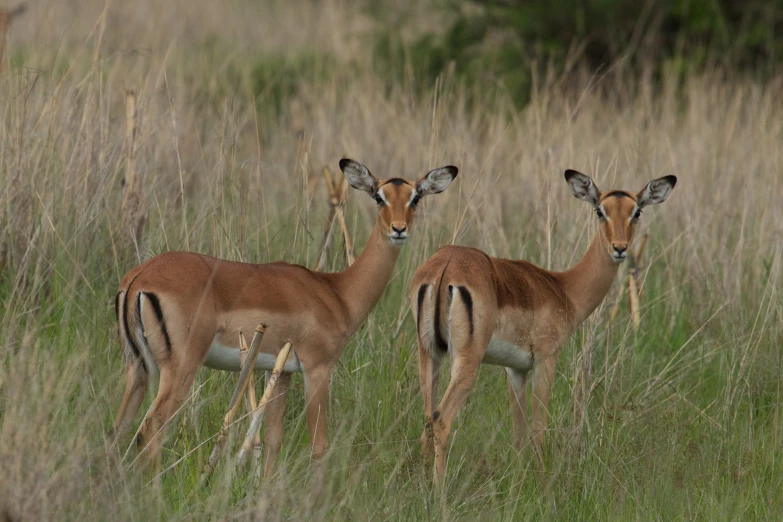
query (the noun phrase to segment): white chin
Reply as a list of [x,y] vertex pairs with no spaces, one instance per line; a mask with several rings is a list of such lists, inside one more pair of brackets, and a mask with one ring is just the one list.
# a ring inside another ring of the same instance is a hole
[[390,237],[389,239],[392,244],[396,246],[402,246],[405,242],[406,238],[392,238]]
[[615,263],[619,264],[623,262],[627,259],[627,256],[618,256],[612,255],[610,254],[612,258]]

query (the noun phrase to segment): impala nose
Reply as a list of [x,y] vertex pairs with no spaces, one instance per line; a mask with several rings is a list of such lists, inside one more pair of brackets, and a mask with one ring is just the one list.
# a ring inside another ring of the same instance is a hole
[[627,243],[612,243],[612,246],[617,253],[619,254],[623,254],[626,252],[627,248]]
[[407,230],[407,224],[395,223],[391,226],[395,235],[400,236]]

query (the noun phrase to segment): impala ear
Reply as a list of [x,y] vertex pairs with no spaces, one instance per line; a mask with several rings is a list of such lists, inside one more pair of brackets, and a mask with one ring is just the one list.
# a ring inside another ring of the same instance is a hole
[[573,195],[579,199],[587,202],[595,206],[599,205],[600,197],[600,191],[590,177],[572,169],[565,170],[565,178]]
[[377,180],[364,165],[344,157],[339,163],[340,168],[343,172],[348,182],[353,188],[367,192],[373,197],[377,191]]
[[641,191],[637,194],[638,205],[640,209],[648,205],[661,203],[665,201],[676,184],[677,179],[674,175],[669,175],[652,181]]
[[458,174],[458,168],[450,165],[443,167],[437,168],[431,171],[420,180],[416,186],[416,191],[419,196],[439,193],[444,191]]

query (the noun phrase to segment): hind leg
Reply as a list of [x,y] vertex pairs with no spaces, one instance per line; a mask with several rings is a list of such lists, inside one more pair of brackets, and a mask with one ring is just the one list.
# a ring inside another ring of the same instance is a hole
[[[439,405],[438,409],[433,415],[433,427],[435,458],[434,481],[437,487],[442,487],[445,477],[448,441],[452,424],[454,419],[467,398],[475,382],[481,362],[480,358],[463,354],[457,354],[453,359],[451,370],[451,377],[449,385]],[[472,347],[468,346],[465,351],[470,352]]]
[[[283,427],[287,396],[291,379],[291,373],[281,373],[276,384],[274,395],[266,408],[266,413],[264,435],[264,447],[265,453],[264,476],[266,478],[270,477],[274,469],[274,466],[282,445],[283,437]],[[267,372],[268,376],[272,372]]]
[[440,359],[432,354],[419,339],[418,360],[418,368],[420,387],[423,398],[423,402],[425,422],[425,429],[421,436],[422,455],[427,459],[432,454],[433,444],[433,404],[436,399],[440,363]]
[[152,464],[155,469],[159,469],[159,450],[162,443],[163,435],[171,419],[178,411],[189,395],[189,394],[199,366],[190,365],[179,371],[173,370],[169,367],[161,367],[159,391],[148,416],[145,420],[140,434],[139,447],[148,463]]
[[305,411],[312,447],[312,459],[317,465],[326,453],[327,445],[326,416],[329,394],[329,387],[332,369],[330,364],[325,364],[308,370],[304,375],[305,385],[305,398],[306,402]]
[[510,405],[512,416],[514,444],[518,452],[522,450],[525,444],[525,438],[528,431],[526,389],[527,373],[514,370],[510,368],[506,368],[506,372],[508,377]]
[[549,415],[548,405],[552,386],[554,381],[556,366],[556,357],[547,357],[537,361],[533,376],[532,413],[533,411],[533,437],[534,447],[541,458],[545,449],[546,438],[545,433],[548,425]]
[[122,401],[113,428],[115,441],[118,441],[126,435],[142,403],[146,393],[147,383],[147,375],[140,359],[126,362],[125,389]]

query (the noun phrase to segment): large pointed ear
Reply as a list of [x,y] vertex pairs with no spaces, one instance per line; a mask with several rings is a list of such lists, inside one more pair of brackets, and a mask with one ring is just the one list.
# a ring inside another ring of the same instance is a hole
[[648,205],[661,203],[665,201],[676,184],[677,179],[674,175],[669,175],[652,181],[641,191],[637,194],[638,205],[640,209]]
[[600,197],[600,191],[590,177],[572,169],[565,170],[565,178],[573,195],[579,199],[587,202],[595,206],[599,205]]
[[378,183],[376,179],[369,171],[366,167],[359,163],[347,158],[342,158],[339,163],[340,168],[343,172],[348,182],[353,188],[367,192],[372,196],[376,195]]
[[445,190],[458,174],[458,168],[450,165],[443,167],[437,168],[431,171],[420,180],[416,186],[416,191],[419,196],[439,193]]

